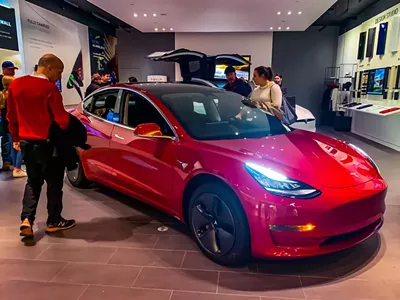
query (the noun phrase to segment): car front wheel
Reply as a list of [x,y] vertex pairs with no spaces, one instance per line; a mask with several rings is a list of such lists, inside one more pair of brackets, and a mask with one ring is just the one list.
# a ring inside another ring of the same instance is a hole
[[77,168],[73,170],[69,171],[67,169],[67,177],[72,186],[73,186],[77,188],[86,188],[90,186],[91,182],[86,178],[83,167],[82,166],[81,160],[79,160]]
[[246,263],[250,257],[250,234],[247,219],[239,200],[232,190],[220,183],[207,183],[198,187],[191,196],[189,208],[189,222],[191,230],[195,237],[197,244],[205,255],[218,264],[227,265],[236,265]]

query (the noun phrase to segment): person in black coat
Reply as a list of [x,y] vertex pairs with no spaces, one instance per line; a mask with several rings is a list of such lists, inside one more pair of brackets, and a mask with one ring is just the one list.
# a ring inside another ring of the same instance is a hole
[[94,74],[93,76],[92,74],[92,79],[91,83],[87,88],[85,93],[85,97],[89,96],[92,93],[96,90],[100,88],[102,85],[102,79],[100,75],[98,74]]

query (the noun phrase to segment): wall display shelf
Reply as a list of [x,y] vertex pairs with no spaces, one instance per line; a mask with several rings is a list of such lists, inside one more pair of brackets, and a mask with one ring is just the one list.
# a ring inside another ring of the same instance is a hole
[[400,105],[398,106],[389,106],[377,105],[369,103],[359,103],[359,104],[349,107],[343,106],[341,107],[349,111],[355,111],[360,112],[377,115],[380,116],[385,117],[400,113]]

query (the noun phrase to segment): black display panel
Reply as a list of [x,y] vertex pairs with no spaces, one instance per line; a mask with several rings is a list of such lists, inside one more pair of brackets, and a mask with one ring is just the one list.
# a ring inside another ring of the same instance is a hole
[[0,48],[10,50],[17,51],[19,50],[18,45],[16,26],[15,13],[14,9],[5,7],[0,5]]
[[382,69],[371,70],[369,71],[368,78],[368,86],[367,93],[373,95],[383,95],[384,91],[384,86],[387,75],[387,69],[385,68],[380,68]]
[[358,54],[357,59],[360,60],[364,59],[365,48],[366,40],[366,32],[361,32],[359,37],[359,41]]
[[388,28],[388,22],[379,24],[378,46],[377,44],[377,55],[384,55],[386,47],[387,34]]
[[375,42],[376,28],[370,28],[368,32],[368,39],[367,46],[366,57],[371,58],[373,57],[374,47]]

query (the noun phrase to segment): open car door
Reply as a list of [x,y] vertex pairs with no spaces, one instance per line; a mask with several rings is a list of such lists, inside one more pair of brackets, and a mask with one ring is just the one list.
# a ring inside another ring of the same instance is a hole
[[198,78],[213,81],[216,69],[216,65],[227,65],[237,66],[248,65],[252,64],[242,56],[237,54],[227,54],[209,55],[196,51],[185,49],[180,49],[167,52],[156,52],[147,56],[147,58],[157,61],[174,62],[180,65],[182,79],[190,81],[193,78]]

